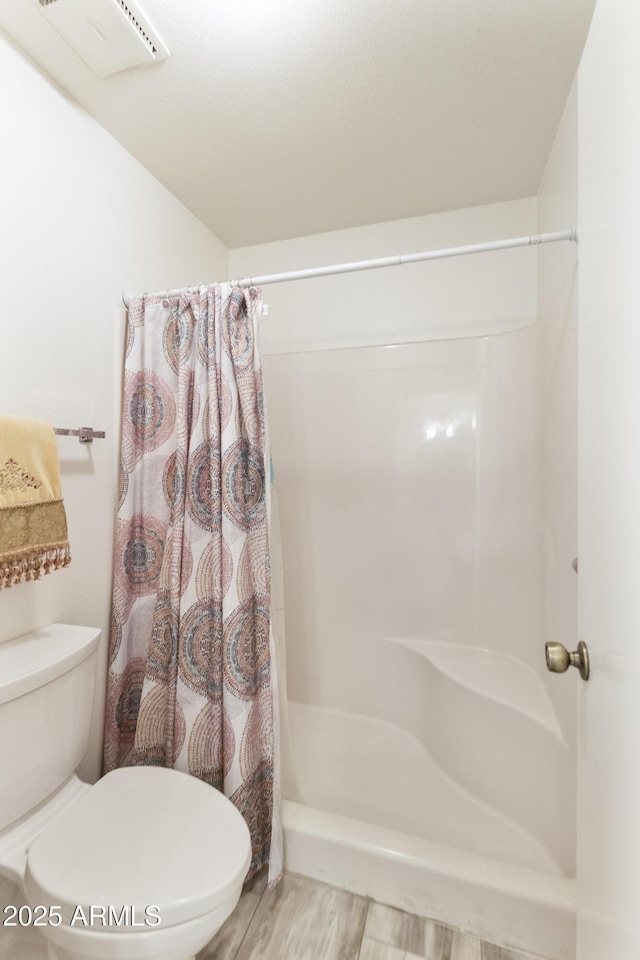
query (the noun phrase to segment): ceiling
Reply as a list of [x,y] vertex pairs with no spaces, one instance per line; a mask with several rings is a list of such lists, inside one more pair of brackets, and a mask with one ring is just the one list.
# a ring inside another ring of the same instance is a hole
[[140,0],[140,5],[172,53],[170,60],[97,79],[45,21],[36,0],[0,0],[0,28],[30,56],[227,245],[234,247],[535,195],[580,57],[596,0]]

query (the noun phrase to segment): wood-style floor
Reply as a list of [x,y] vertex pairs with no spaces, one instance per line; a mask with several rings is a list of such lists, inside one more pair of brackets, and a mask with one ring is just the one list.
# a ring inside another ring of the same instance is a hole
[[197,960],[536,960],[530,955],[525,955],[490,944],[440,925],[309,879],[288,873],[273,891],[266,890],[266,876],[263,872],[245,890],[235,911],[211,943],[198,954]]
[[[244,890],[235,911],[211,943],[199,953],[197,960],[537,960],[533,957],[501,948],[442,926],[315,881],[288,873],[273,891],[266,890],[266,871]],[[0,960],[46,960],[46,942],[37,930],[31,928],[13,929],[0,926]],[[17,889],[0,876],[0,904],[19,903]]]

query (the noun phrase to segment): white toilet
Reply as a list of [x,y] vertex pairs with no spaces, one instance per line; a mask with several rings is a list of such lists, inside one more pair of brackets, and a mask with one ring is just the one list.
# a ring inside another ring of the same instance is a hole
[[107,775],[91,787],[73,774],[87,749],[100,630],[55,624],[5,643],[0,648],[0,872],[18,884],[25,904],[15,922],[38,926],[48,942],[49,960],[191,960],[211,939],[236,906],[251,859],[250,833],[241,815],[226,797],[205,783],[177,771],[154,767],[122,768]]

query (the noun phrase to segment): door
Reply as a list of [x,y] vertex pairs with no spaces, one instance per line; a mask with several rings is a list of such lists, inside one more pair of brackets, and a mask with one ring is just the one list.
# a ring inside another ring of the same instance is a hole
[[598,0],[579,72],[580,326],[579,449],[579,638],[587,642],[591,656],[591,678],[580,690],[578,778],[578,960],[640,960],[640,4],[639,0]]

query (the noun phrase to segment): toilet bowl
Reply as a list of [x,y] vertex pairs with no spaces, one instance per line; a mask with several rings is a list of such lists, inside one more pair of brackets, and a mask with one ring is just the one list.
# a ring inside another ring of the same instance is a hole
[[224,795],[201,781],[178,771],[156,767],[133,767],[114,770],[92,786],[80,781],[73,771],[86,751],[99,630],[53,625],[0,646],[0,768],[9,773],[0,802],[0,871],[19,884],[24,903],[20,921],[34,924],[48,941],[48,960],[191,960],[209,942],[237,904],[251,858],[251,841],[244,818]]

